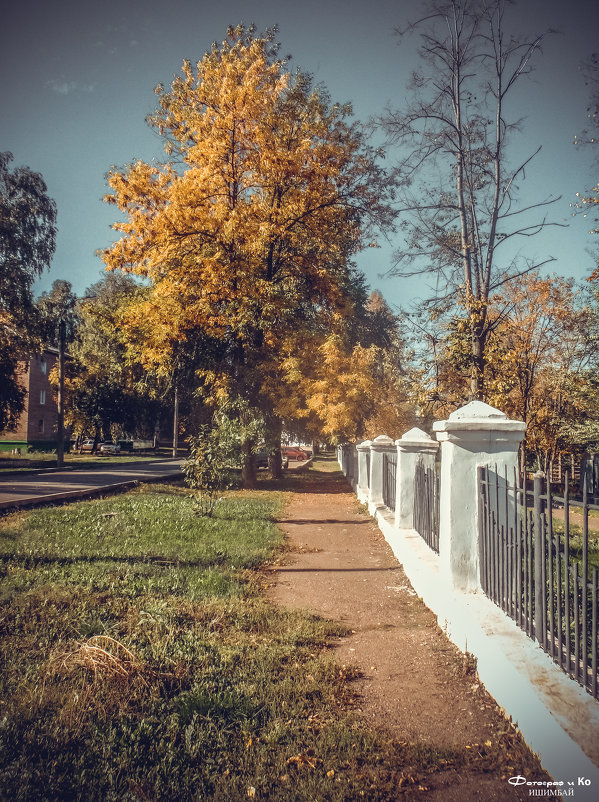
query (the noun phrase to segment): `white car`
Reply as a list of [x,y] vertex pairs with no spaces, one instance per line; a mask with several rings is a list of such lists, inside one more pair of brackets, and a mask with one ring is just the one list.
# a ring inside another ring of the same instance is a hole
[[121,451],[121,446],[117,443],[110,442],[106,442],[101,444],[100,449],[100,454],[114,455],[118,455]]

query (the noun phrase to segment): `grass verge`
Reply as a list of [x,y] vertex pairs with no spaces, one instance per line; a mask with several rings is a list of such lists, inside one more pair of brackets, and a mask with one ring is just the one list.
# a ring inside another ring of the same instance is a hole
[[[214,519],[199,518],[185,489],[153,485],[116,497],[12,515],[0,522],[0,798],[8,800],[241,800],[250,797],[278,800],[388,800],[407,789],[417,791],[427,772],[459,767],[474,759],[469,752],[438,752],[422,744],[399,743],[370,731],[352,713],[351,671],[340,668],[329,655],[330,638],[345,634],[340,626],[297,611],[277,609],[263,597],[268,578],[261,568],[281,547],[282,537],[274,522],[286,497],[274,492],[233,492],[217,505]],[[475,753],[479,771],[490,770],[484,746]]]

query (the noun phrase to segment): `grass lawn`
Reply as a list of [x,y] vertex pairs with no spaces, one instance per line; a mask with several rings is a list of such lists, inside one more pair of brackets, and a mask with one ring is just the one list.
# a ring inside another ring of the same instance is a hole
[[186,489],[153,484],[116,497],[15,514],[0,520],[0,798],[7,800],[227,800],[258,798],[276,800],[396,800],[399,786],[417,785],[422,772],[465,764],[464,752],[440,754],[421,744],[398,743],[368,730],[352,713],[351,671],[342,669],[330,656],[330,639],[344,635],[341,627],[301,612],[275,608],[263,595],[269,579],[261,567],[282,548],[282,536],[274,521],[286,498],[279,491],[231,492],[218,504],[213,519],[198,518]]

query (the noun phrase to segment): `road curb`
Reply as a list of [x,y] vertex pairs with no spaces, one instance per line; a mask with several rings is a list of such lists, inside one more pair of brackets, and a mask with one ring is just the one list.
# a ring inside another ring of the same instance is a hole
[[126,491],[132,489],[138,485],[157,482],[166,482],[180,479],[184,476],[182,472],[140,478],[83,490],[69,491],[41,496],[0,502],[0,514],[8,513],[15,511],[50,505],[65,502],[83,500]]

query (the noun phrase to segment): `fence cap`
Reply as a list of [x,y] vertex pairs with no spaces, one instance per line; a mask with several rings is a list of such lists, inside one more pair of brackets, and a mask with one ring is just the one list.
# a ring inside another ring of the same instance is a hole
[[401,442],[406,440],[411,441],[425,440],[427,441],[431,439],[429,435],[421,429],[414,427],[408,431],[409,432],[404,433],[400,439]]
[[371,442],[371,447],[374,451],[383,450],[394,448],[394,441],[389,437],[385,435],[380,435]]
[[365,450],[370,448],[372,440],[366,440],[361,443],[357,444],[356,448],[360,450],[363,449]]
[[399,452],[424,454],[427,453],[435,453],[439,446],[438,442],[434,440],[424,431],[416,427],[414,427],[403,435],[400,439],[396,440],[395,444]]
[[505,413],[481,401],[474,400],[450,414],[447,420],[434,422],[433,426],[434,432],[467,431],[494,431],[522,433],[526,430],[526,423],[509,419]]
[[486,403],[478,400],[474,400],[450,414],[448,420],[450,421],[466,419],[478,419],[480,418],[489,419],[493,418],[507,420],[507,415],[498,409],[493,407]]

